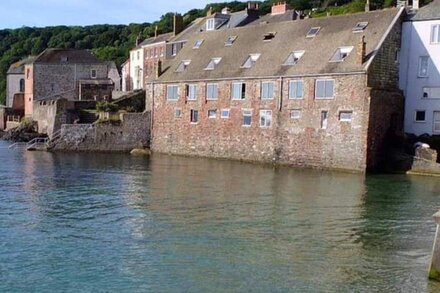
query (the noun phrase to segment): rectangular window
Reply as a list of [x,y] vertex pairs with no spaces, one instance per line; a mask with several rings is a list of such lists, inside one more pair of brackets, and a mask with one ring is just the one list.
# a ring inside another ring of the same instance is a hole
[[232,86],[232,100],[244,100],[246,96],[246,84],[244,83],[233,83]]
[[426,120],[426,112],[424,111],[415,111],[415,122],[425,122]]
[[176,101],[178,100],[178,86],[176,85],[168,85],[167,88],[167,100]]
[[199,114],[198,110],[191,109],[190,116],[191,114],[190,121],[192,123],[198,123],[199,118]]
[[140,51],[138,51],[137,54],[137,60],[140,60]]
[[262,82],[261,87],[261,99],[265,100],[269,99],[273,99],[274,95],[274,82]]
[[353,47],[352,46],[348,46],[346,47],[340,47],[336,50],[334,54],[330,60],[330,62],[339,62],[344,61],[345,58],[350,54],[353,49]]
[[306,36],[306,38],[313,38],[317,35],[320,30],[320,27],[311,27]]
[[172,44],[171,49],[171,54],[172,56],[176,56],[177,54],[177,44]]
[[249,68],[253,67],[256,63],[260,56],[260,54],[250,54],[241,67],[244,68]]
[[327,129],[328,123],[328,111],[321,111],[321,129]]
[[290,53],[287,58],[283,64],[283,65],[290,66],[297,64],[298,62],[301,58],[304,55],[305,51],[294,51]]
[[97,78],[97,71],[94,69],[92,69],[91,72],[91,78],[93,79]]
[[428,77],[429,58],[428,56],[427,56],[420,56],[419,58],[418,73],[418,77]]
[[439,132],[440,134],[440,111],[434,111],[433,114],[433,132],[438,134]]
[[364,31],[367,26],[368,26],[368,22],[358,22],[354,28],[353,27],[353,32],[355,33]]
[[294,80],[289,82],[289,99],[302,99],[303,97],[303,81],[301,80]]
[[229,36],[225,42],[225,46],[232,46],[235,41],[237,38],[237,36]]
[[428,99],[440,99],[440,87],[424,87],[423,90],[423,98]]
[[209,19],[208,19],[206,23],[206,30],[209,31],[215,30],[215,19],[213,18]]
[[290,118],[293,119],[300,119],[301,117],[301,110],[299,109],[294,109],[290,111]]
[[216,68],[220,62],[222,58],[216,57],[218,58],[212,58],[208,64],[205,68],[204,70],[212,70],[216,69]]
[[175,108],[174,115],[175,118],[181,118],[182,116],[182,112],[180,108]]
[[187,100],[196,100],[197,98],[197,85],[192,84],[190,85],[186,85],[186,96]]
[[242,126],[251,126],[252,120],[252,111],[250,110],[243,110],[243,121]]
[[208,110],[208,118],[212,119],[216,118],[217,114],[217,110],[215,109],[212,109]]
[[265,128],[270,127],[272,122],[272,110],[260,110],[260,127]]
[[211,83],[213,84],[207,84],[207,87],[206,92],[207,90],[206,96],[207,100],[217,100],[218,98],[218,84]]
[[197,40],[194,45],[193,49],[199,49],[203,43],[205,41],[203,40]]
[[339,116],[339,120],[342,122],[351,122],[352,118],[352,111],[340,111]]
[[431,30],[431,43],[434,44],[439,44],[440,42],[440,24],[434,24],[436,25],[432,25]]
[[334,95],[334,80],[328,79],[318,79],[316,81],[315,98],[318,99],[333,99]]
[[228,119],[230,116],[230,110],[228,109],[222,109],[221,112],[221,118],[224,119]]
[[176,70],[176,72],[183,72],[187,69],[191,62],[191,60],[185,60],[181,61]]

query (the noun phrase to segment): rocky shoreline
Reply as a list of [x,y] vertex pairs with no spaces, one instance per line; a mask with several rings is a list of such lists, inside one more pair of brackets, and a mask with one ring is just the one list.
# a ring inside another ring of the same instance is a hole
[[0,134],[0,139],[13,142],[28,142],[35,138],[39,137],[43,137],[47,136],[43,134],[39,134],[36,130],[37,130],[37,125],[34,123],[22,123],[19,127],[11,129],[7,131],[1,131]]

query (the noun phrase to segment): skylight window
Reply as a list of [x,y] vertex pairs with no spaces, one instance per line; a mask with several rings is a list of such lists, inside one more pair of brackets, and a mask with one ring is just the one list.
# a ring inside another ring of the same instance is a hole
[[187,68],[191,62],[190,60],[185,60],[183,61],[179,64],[179,65],[176,70],[176,72],[184,72]]
[[306,36],[306,38],[313,38],[317,35],[321,28],[319,27],[311,27]]
[[203,43],[205,41],[203,40],[197,40],[194,45],[193,49],[199,49]]
[[205,70],[215,70],[218,65],[220,62],[222,58],[212,58],[206,67]]
[[339,62],[344,61],[344,60],[350,53],[353,49],[353,47],[351,46],[349,47],[340,47],[336,50],[334,54],[330,60],[330,62]]
[[298,62],[301,58],[304,55],[305,51],[294,51],[292,52],[291,52],[285,61],[283,65],[285,65],[289,66],[297,64]]
[[213,18],[209,19],[208,19],[206,23],[206,30],[209,31],[215,30],[215,19]]
[[229,36],[225,42],[225,46],[232,46],[232,45],[235,41],[237,38],[237,36]]
[[253,67],[259,58],[260,56],[260,54],[250,54],[242,66],[242,68],[249,68]]
[[271,32],[266,34],[265,33],[263,40],[267,42],[271,41],[274,37],[275,39],[276,33],[277,32]]
[[368,26],[368,22],[358,22],[353,29],[353,33],[360,32],[364,31],[367,26]]

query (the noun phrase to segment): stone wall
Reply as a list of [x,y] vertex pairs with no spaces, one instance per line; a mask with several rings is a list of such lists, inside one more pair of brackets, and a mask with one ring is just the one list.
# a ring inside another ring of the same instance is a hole
[[106,123],[82,124],[62,125],[61,130],[61,137],[54,147],[54,151],[97,151],[120,152],[128,152],[135,148],[149,147],[150,141],[150,111],[145,113],[133,114],[134,113],[121,114],[121,122],[118,124]]
[[[320,77],[335,79],[335,94],[333,99],[321,100],[315,99],[315,78],[311,77],[303,78],[304,86],[304,98],[292,100],[288,98],[289,84],[290,79],[274,79],[275,85],[274,100],[261,100],[261,80],[246,80],[246,99],[237,101],[231,100],[231,81],[219,81],[219,98],[215,101],[205,100],[206,83],[198,83],[198,100],[189,102],[184,98],[185,84],[179,84],[180,97],[178,101],[166,101],[166,84],[157,84],[153,88],[147,88],[147,105],[152,104],[153,114],[152,151],[184,155],[189,155],[286,164],[303,167],[326,168],[350,170],[364,172],[367,166],[367,139],[369,115],[369,92],[366,86],[366,75],[351,75]],[[260,110],[272,110],[272,125],[268,127],[260,127]],[[252,110],[252,126],[242,126],[243,110]],[[190,123],[190,109],[199,110],[199,123]],[[340,121],[339,116],[342,111],[352,111],[352,121]],[[321,111],[328,111],[328,121],[326,130],[321,128]],[[300,110],[302,116],[298,119],[291,119],[291,110]],[[221,109],[230,109],[230,117],[226,119],[220,117]],[[217,118],[208,118],[208,110],[217,109]],[[182,112],[180,119],[175,117],[176,108]]]
[[25,78],[25,74],[8,74],[7,77],[7,89],[6,94],[7,92],[6,102],[6,106],[8,107],[12,107],[13,103],[13,98],[15,94],[20,93],[21,93],[20,88],[20,80]]
[[52,134],[60,129],[62,124],[72,123],[74,118],[69,115],[69,110],[73,110],[74,106],[73,102],[70,102],[65,99],[61,98],[57,99],[45,101],[34,101],[33,106],[33,112],[32,119],[38,123],[38,132],[42,134],[46,134],[51,138]]

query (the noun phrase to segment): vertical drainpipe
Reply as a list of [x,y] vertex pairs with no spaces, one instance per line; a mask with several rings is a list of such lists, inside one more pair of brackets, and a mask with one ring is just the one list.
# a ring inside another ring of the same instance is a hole
[[279,105],[279,109],[280,113],[282,111],[283,101],[283,77],[281,77],[279,78],[280,82],[280,92]]
[[151,150],[151,146],[153,138],[153,132],[154,118],[153,120],[154,115],[155,95],[155,84],[153,81],[151,84],[152,88],[151,90],[152,100],[152,104],[150,121],[151,119],[150,126],[150,148]]

